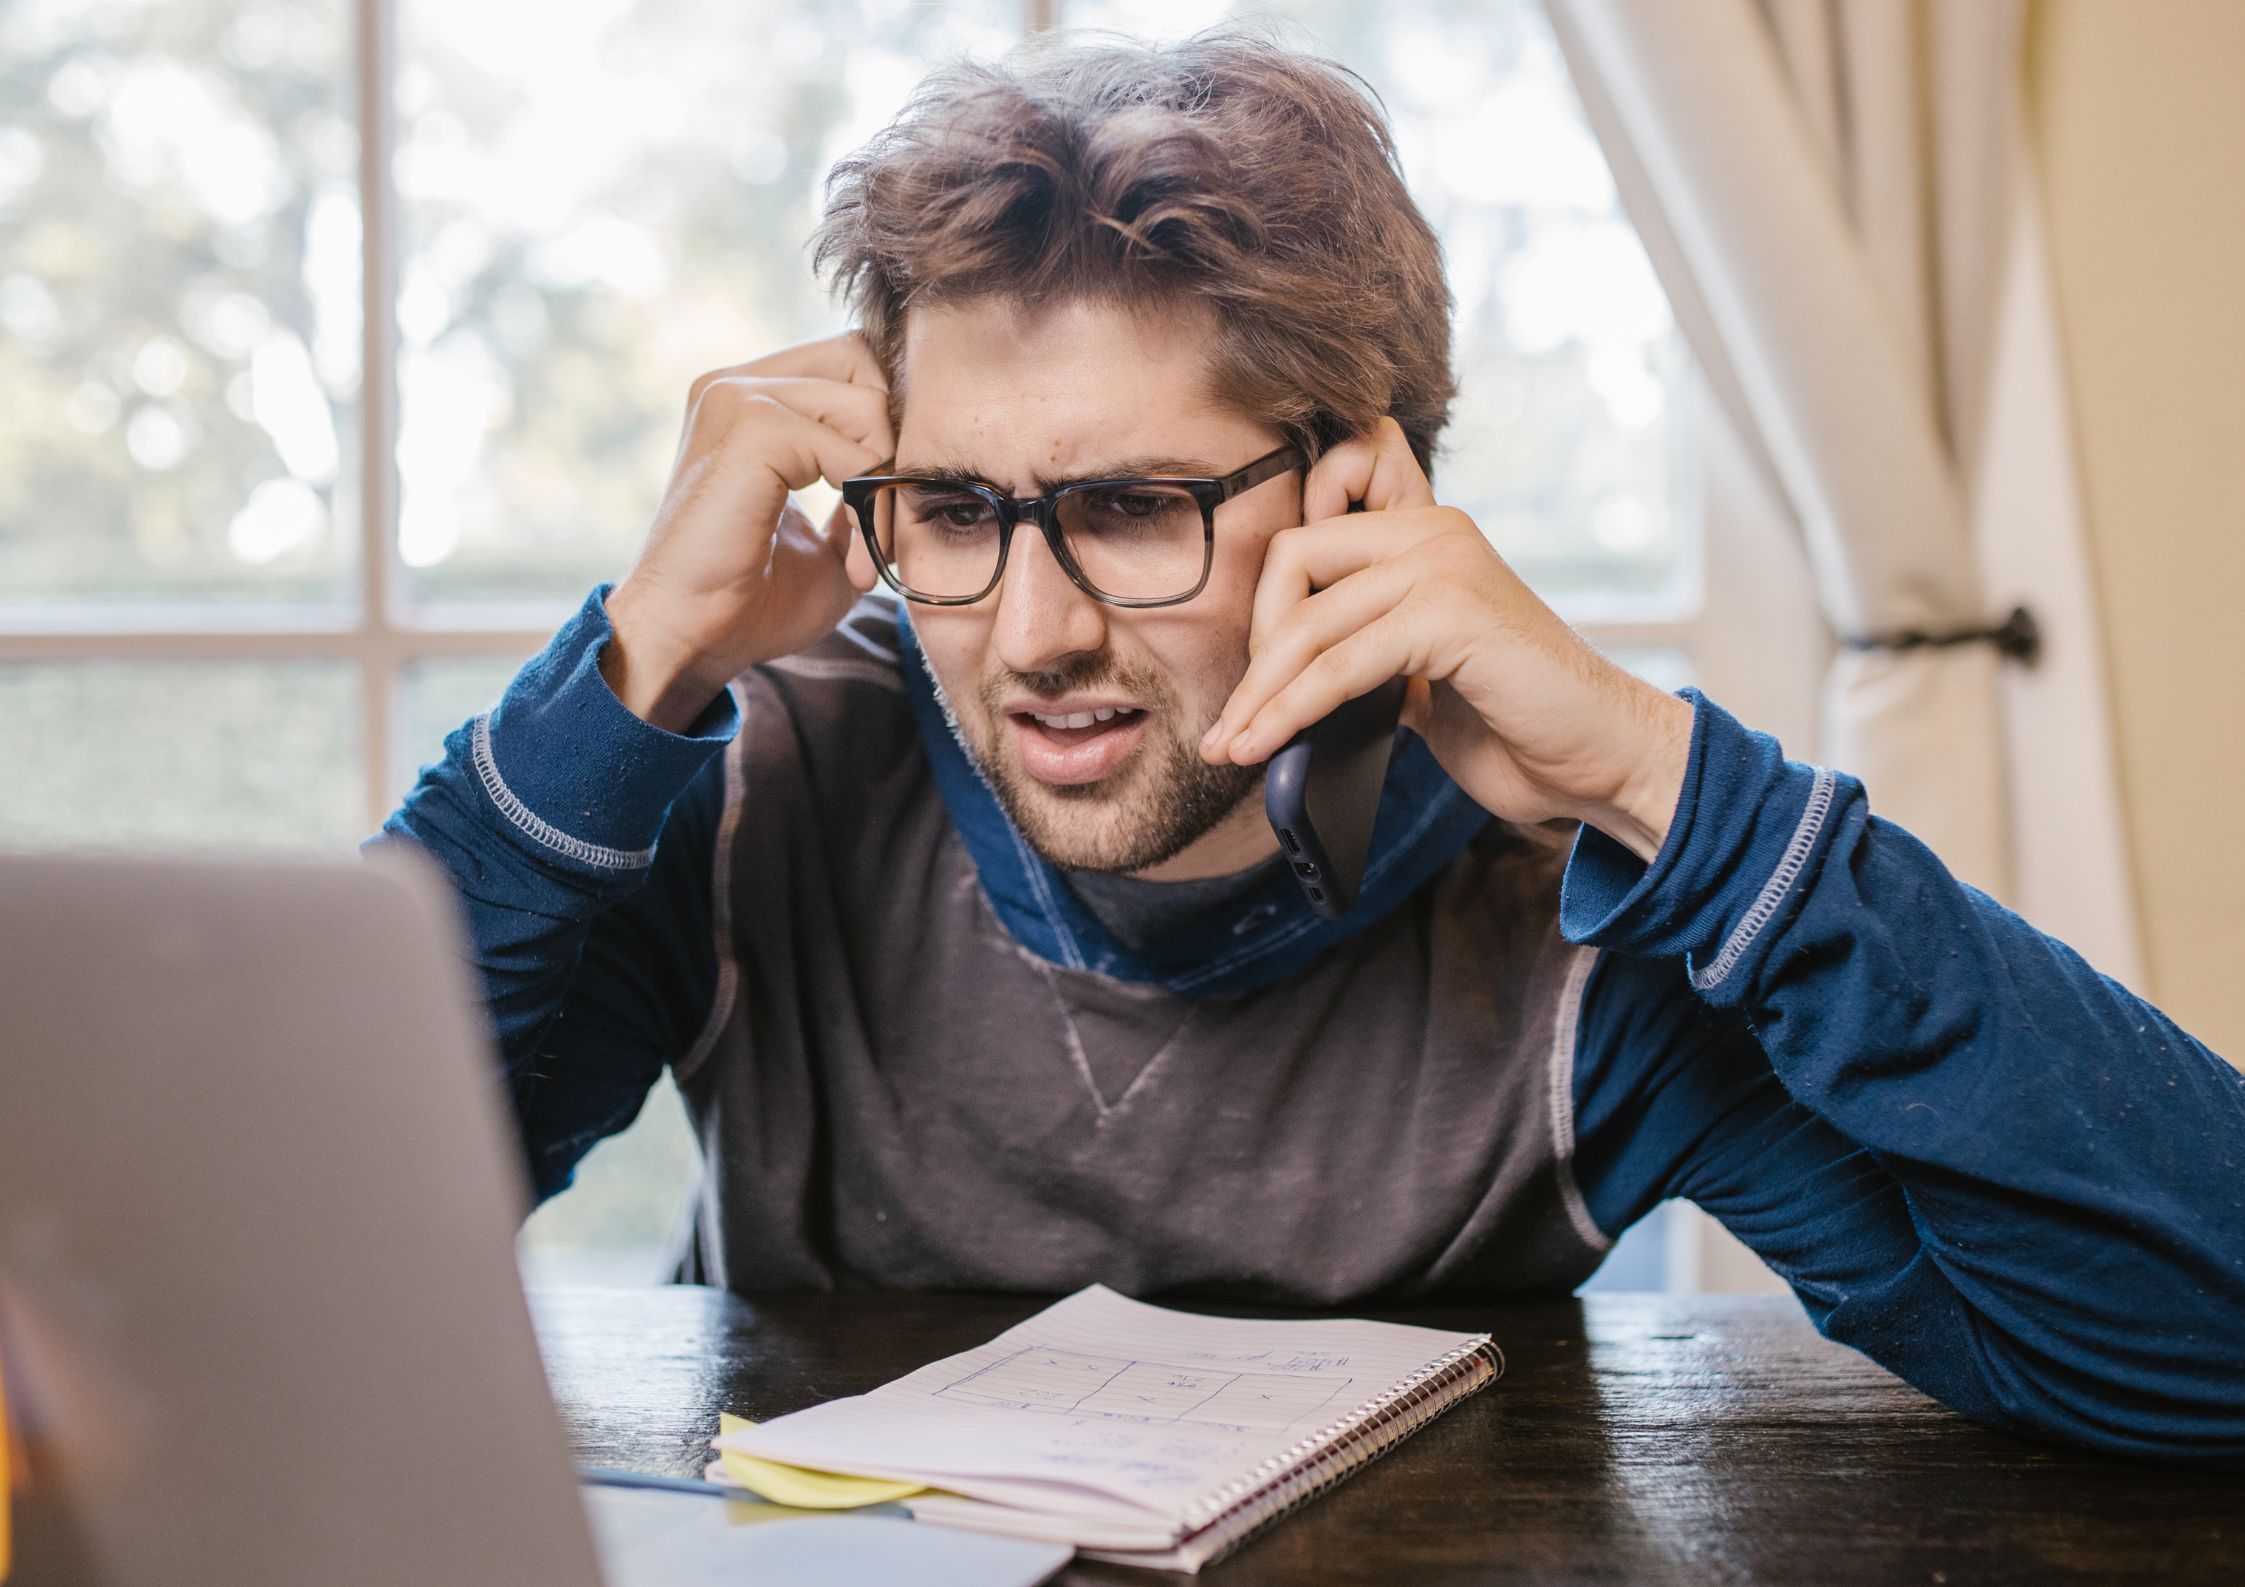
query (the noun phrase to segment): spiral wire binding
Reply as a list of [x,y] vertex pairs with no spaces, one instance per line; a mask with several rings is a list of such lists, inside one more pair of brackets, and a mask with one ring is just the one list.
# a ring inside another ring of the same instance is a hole
[[1215,1549],[1201,1561],[1210,1564],[1229,1555],[1265,1527],[1304,1504],[1388,1450],[1449,1407],[1492,1383],[1504,1373],[1504,1354],[1486,1334],[1440,1356],[1413,1375],[1294,1444],[1186,1511],[1187,1534],[1180,1546],[1192,1548],[1216,1532]]

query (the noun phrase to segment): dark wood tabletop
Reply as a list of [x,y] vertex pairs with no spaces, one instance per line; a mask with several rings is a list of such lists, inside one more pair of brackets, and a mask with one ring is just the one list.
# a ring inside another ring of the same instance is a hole
[[[1575,1301],[1499,1307],[1433,1307],[1372,1313],[1393,1320],[1494,1333],[1508,1360],[1506,1376],[1203,1574],[1210,1587],[1286,1584],[1590,1583],[2047,1584],[2083,1582],[2245,1583],[2245,1474],[2118,1461],[1996,1434],[1948,1412],[1852,1351],[1820,1339],[1790,1299],[1595,1295]],[[743,1299],[716,1290],[677,1288],[539,1291],[534,1301],[552,1380],[582,1464],[698,1476],[721,1409],[759,1419],[872,1388],[916,1366],[985,1341],[1044,1304],[1024,1297],[864,1294]],[[1060,1581],[1143,1584],[1184,1578],[1077,1562]]]

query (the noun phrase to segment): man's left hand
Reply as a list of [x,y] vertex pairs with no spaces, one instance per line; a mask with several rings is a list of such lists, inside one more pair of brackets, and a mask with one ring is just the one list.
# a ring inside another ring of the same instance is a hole
[[1383,417],[1375,433],[1337,445],[1320,458],[1304,482],[1304,524],[1273,535],[1258,584],[1250,636],[1250,666],[1200,747],[1209,762],[1259,763],[1342,703],[1400,675],[1411,679],[1402,716],[1467,794],[1500,818],[1528,824],[1561,817],[1586,820],[1649,862],[1659,851],[1681,792],[1691,733],[1693,707],[1614,665],[1583,640],[1516,576],[1464,512],[1437,504],[1399,425]]

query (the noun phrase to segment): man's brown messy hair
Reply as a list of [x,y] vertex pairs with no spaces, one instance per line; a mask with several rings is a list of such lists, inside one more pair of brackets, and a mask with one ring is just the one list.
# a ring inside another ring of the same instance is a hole
[[926,78],[893,124],[832,170],[813,261],[847,302],[896,391],[907,308],[999,297],[1037,308],[1078,300],[1157,310],[1200,301],[1215,313],[1210,362],[1217,397],[1277,428],[1312,456],[1393,414],[1427,470],[1455,390],[1449,359],[1450,300],[1437,239],[1405,189],[1379,100],[1353,73],[1252,32],[1230,28],[1159,46],[1107,37],[1033,40],[993,63],[959,62]]

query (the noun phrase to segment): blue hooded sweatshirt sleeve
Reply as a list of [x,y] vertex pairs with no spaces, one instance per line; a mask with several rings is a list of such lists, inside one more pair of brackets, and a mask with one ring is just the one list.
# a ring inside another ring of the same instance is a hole
[[1594,829],[1583,829],[1563,884],[1562,930],[1606,950],[1586,1012],[1577,1080],[1581,1171],[1594,1218],[1613,1231],[1670,1194],[1705,1205],[1794,1285],[1818,1325],[1956,1408],[1990,1423],[2133,1453],[2245,1455],[2245,1079],[2151,1006],[1982,893],[1957,881],[1910,833],[1872,815],[1855,778],[1783,759],[1777,744],[1690,690],[1696,717],[1685,789],[1664,847],[1649,866]]
[[692,1041],[715,990],[708,865],[722,803],[720,752],[739,727],[733,696],[723,693],[682,736],[653,727],[618,702],[598,669],[609,634],[603,585],[516,676],[493,709],[458,728],[369,846],[403,841],[420,845],[447,869],[458,892],[538,1199],[565,1189],[586,1151],[632,1122],[663,1067]]

